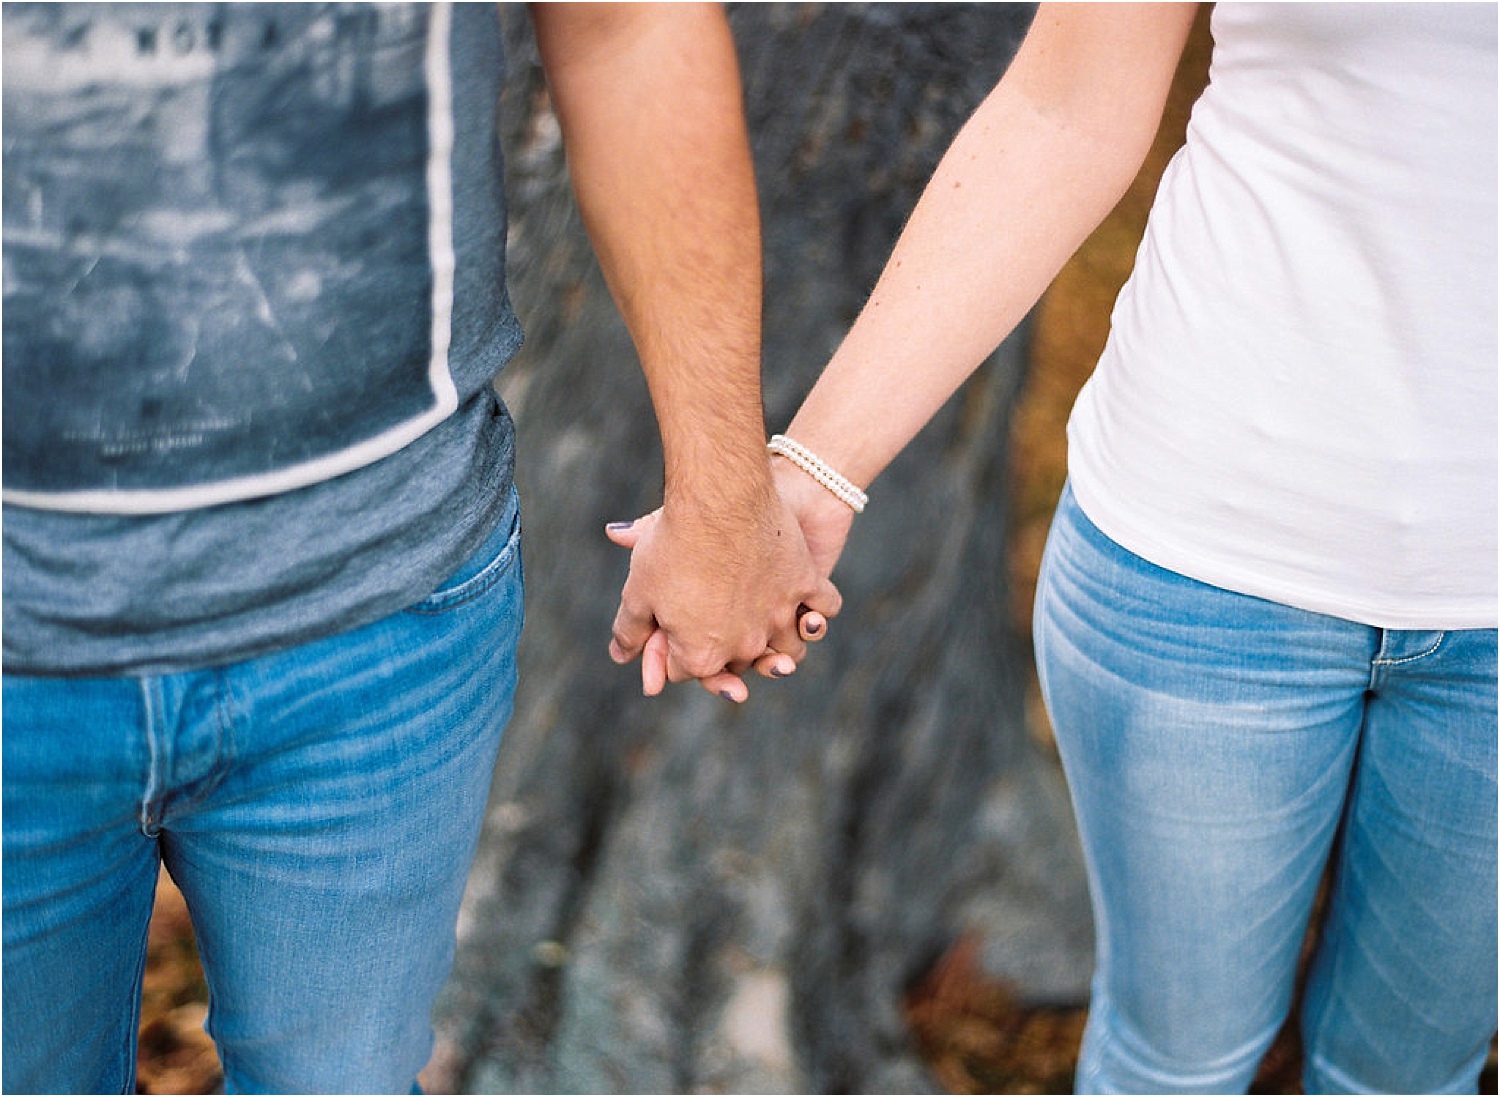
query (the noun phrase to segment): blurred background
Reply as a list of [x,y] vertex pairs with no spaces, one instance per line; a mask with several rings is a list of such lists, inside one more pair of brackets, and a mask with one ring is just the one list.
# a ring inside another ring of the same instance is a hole
[[[1151,199],[1208,72],[1206,7],[1186,54],[1155,147],[1130,192],[1058,278],[1036,310],[878,482],[836,575],[846,611],[792,680],[756,685],[742,708],[683,686],[652,702],[640,697],[636,667],[615,668],[604,652],[627,559],[602,538],[604,522],[639,515],[659,503],[661,459],[645,385],[582,234],[524,9],[502,4],[511,68],[502,111],[508,175],[512,292],[529,341],[498,383],[519,425],[528,596],[520,688],[461,922],[456,971],[439,1005],[439,1045],[422,1081],[429,1092],[1069,1092],[1091,961],[1092,934],[1080,855],[1030,660],[1030,607],[1043,541],[1065,475],[1064,422],[1103,345],[1112,301],[1129,272]],[[762,198],[766,259],[765,395],[769,430],[781,430],[862,304],[923,185],[957,128],[1004,70],[1034,13],[1027,4],[769,4],[731,4]],[[141,1092],[213,1092],[221,1079],[203,1028],[206,994],[182,900],[164,877],[151,937],[141,1034]],[[1298,1093],[1296,1038],[1288,1031],[1265,1062],[1256,1092]]]

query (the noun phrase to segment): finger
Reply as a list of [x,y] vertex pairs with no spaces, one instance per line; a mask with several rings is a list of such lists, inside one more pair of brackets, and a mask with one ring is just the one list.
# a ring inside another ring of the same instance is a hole
[[605,526],[605,534],[608,540],[621,547],[629,549],[633,549],[640,536],[639,530],[634,529],[635,522],[612,522]]
[[822,640],[827,634],[827,621],[823,614],[802,605],[799,609],[798,630],[803,640],[810,642],[816,642]]
[[842,607],[843,598],[837,587],[829,580],[824,578],[819,580],[815,592],[803,599],[803,603],[811,610],[816,610],[824,616],[825,621],[837,617]]
[[701,675],[695,674],[681,665],[678,660],[672,657],[668,646],[666,668],[668,681],[676,683],[696,680],[706,690],[734,703],[742,703],[749,698],[748,687],[740,675],[749,664],[732,664],[719,671]]
[[642,686],[644,695],[650,697],[658,696],[666,686],[667,679],[668,642],[666,633],[658,627],[647,641],[642,652]]
[[639,656],[656,627],[655,619],[647,615],[631,611],[622,599],[613,625],[609,653],[612,660],[618,664],[626,664]]
[[796,671],[796,661],[784,653],[768,651],[755,661],[754,667],[763,677],[777,679],[789,677]]
[[713,664],[706,661],[706,657],[694,658],[685,656],[682,652],[672,650],[669,644],[668,652],[667,671],[668,681],[675,683],[716,679],[721,673],[732,679],[740,679],[753,667],[753,659],[736,659],[712,669]]
[[797,623],[789,622],[787,625],[771,633],[766,645],[766,652],[784,655],[794,664],[800,663],[807,653],[807,646],[800,635]]
[[749,694],[748,687],[742,678],[726,670],[722,672],[699,679],[700,685],[706,690],[734,703],[739,704],[747,700]]
[[660,513],[659,509],[632,521],[621,521],[608,523],[605,528],[606,537],[616,545],[632,550],[657,519]]

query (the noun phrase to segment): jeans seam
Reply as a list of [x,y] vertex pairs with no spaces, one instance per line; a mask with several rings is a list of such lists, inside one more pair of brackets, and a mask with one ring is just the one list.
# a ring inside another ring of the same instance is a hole
[[[135,990],[131,997],[131,1015],[122,1050],[122,1087],[119,1092],[126,1095],[137,1091],[135,1084],[139,1046],[139,1034],[141,1019],[143,984],[149,949],[150,918],[143,926],[138,950],[134,985]],[[159,861],[156,870],[160,871]]]
[[426,616],[433,616],[443,614],[479,597],[496,585],[518,558],[520,546],[517,514],[513,521],[507,539],[493,559],[471,578],[450,589],[436,592],[408,607],[406,612]]
[[138,680],[144,707],[143,728],[148,757],[146,781],[138,811],[138,821],[142,835],[154,838],[151,828],[154,824],[155,802],[165,786],[165,738],[162,733],[161,720],[163,706],[159,678],[143,677]]
[[1408,656],[1395,659],[1385,659],[1377,657],[1373,661],[1372,665],[1380,667],[1392,667],[1399,666],[1423,659],[1435,653],[1441,648],[1447,637],[1447,631],[1439,632],[1437,640],[1428,648],[1421,652]]

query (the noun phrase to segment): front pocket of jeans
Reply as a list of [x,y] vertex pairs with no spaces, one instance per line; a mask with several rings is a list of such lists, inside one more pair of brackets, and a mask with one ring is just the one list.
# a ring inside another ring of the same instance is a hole
[[[521,520],[518,508],[513,512],[506,537],[492,557],[482,568],[465,579],[451,586],[443,585],[431,594],[408,607],[408,612],[423,614],[436,614],[449,611],[477,598],[496,584],[518,560],[521,541]],[[470,570],[467,561],[455,574]],[[486,540],[492,545],[495,538]]]

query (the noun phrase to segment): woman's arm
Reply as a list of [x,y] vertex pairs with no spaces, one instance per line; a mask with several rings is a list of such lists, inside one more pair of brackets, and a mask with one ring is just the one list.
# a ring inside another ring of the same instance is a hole
[[[930,180],[865,307],[786,432],[862,488],[871,482],[1024,316],[1067,260],[1125,192],[1151,146],[1197,4],[1043,4],[1009,70],[961,130]],[[775,479],[800,515],[810,548],[827,574],[842,547],[852,516],[844,505],[788,462],[775,458]]]

